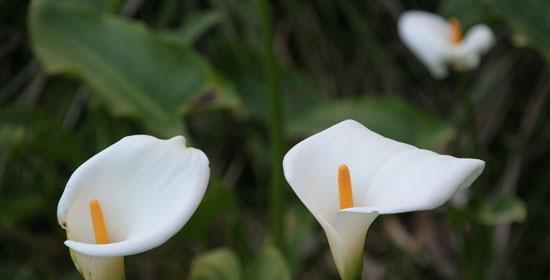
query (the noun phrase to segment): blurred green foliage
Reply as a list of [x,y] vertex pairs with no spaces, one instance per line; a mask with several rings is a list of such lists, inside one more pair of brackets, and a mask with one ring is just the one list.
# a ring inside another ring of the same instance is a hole
[[[269,102],[264,71],[258,1],[243,1],[51,0],[14,1],[0,0],[0,227],[0,279],[79,279],[63,242],[65,237],[56,220],[56,204],[71,173],[86,159],[126,135],[144,133],[162,137],[184,134],[193,145],[207,152],[213,173],[205,199],[184,229],[164,245],[149,252],[126,258],[128,279],[333,279],[338,277],[322,230],[288,187],[284,187],[284,246],[281,250],[271,247],[267,209],[269,177]],[[376,220],[367,237],[364,276],[373,279],[544,279],[550,272],[550,220],[547,205],[550,200],[549,150],[550,34],[550,2],[542,0],[340,1],[282,1],[272,2],[275,34],[274,43],[283,102],[285,150],[305,137],[339,121],[353,117],[383,135],[426,148],[459,156],[481,158],[487,162],[486,170],[471,189],[435,212],[406,214]],[[433,80],[425,69],[397,38],[396,22],[403,10],[421,9],[459,18],[465,29],[482,21],[493,28],[498,41],[477,70],[453,74],[441,81]]]
[[480,223],[488,225],[506,224],[513,222],[524,222],[526,218],[527,214],[527,209],[525,203],[513,196],[509,195],[504,195],[487,201],[483,204],[480,210],[479,215]]
[[[177,134],[181,129],[178,114],[193,109],[197,106],[238,106],[238,100],[232,91],[225,89],[217,79],[207,63],[191,48],[161,33],[156,34],[137,22],[133,22],[108,14],[100,13],[77,3],[44,0],[32,2],[29,15],[29,28],[34,51],[48,72],[72,74],[84,80],[114,115],[124,115],[137,117],[153,131],[163,136]],[[124,46],[117,42],[125,42]]]
[[244,266],[244,270],[235,252],[227,248],[217,249],[204,254],[194,259],[191,268],[189,279],[198,280],[212,280],[216,279],[225,280],[251,279],[286,280],[290,279],[290,271],[284,257],[280,251],[273,247],[265,247],[260,251],[258,256],[254,257],[251,262]]
[[353,119],[358,121],[375,131],[387,137],[415,145],[422,148],[433,149],[440,148],[454,137],[455,131],[451,126],[411,106],[402,100],[392,97],[368,97],[359,99],[351,99],[314,106],[310,109],[304,109],[301,116],[295,118],[288,124],[288,133],[291,137],[304,138],[346,119]]
[[237,280],[242,278],[241,271],[240,262],[236,254],[232,251],[228,249],[217,249],[202,255],[194,260],[191,266],[190,279],[198,280],[222,279],[227,280]]
[[494,0],[490,0],[490,4],[493,9],[503,17],[516,33],[515,36],[520,36],[519,40],[521,44],[529,45],[537,48],[546,59],[550,61],[550,29],[547,27],[550,26],[550,17],[547,16],[550,12],[550,8],[546,0],[530,0],[524,1],[504,0],[500,1]]

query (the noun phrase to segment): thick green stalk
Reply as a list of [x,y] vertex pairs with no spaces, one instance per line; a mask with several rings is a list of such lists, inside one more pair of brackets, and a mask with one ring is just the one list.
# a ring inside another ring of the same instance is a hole
[[282,145],[283,139],[282,116],[282,107],[278,67],[273,49],[273,39],[274,35],[273,28],[273,22],[270,4],[267,0],[258,0],[261,24],[261,35],[264,59],[263,60],[268,89],[269,99],[270,131],[271,180],[269,201],[270,203],[270,213],[271,231],[274,243],[282,251],[284,251],[283,243],[282,222],[283,184],[282,175]]

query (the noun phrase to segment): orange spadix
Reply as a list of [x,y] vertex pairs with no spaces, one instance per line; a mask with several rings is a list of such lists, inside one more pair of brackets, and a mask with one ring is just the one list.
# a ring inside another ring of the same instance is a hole
[[338,169],[338,185],[339,195],[340,209],[350,208],[354,207],[354,204],[352,190],[351,179],[349,169],[346,164],[341,164]]
[[450,18],[449,21],[449,23],[451,31],[451,42],[454,44],[459,44],[463,39],[461,27],[460,22],[457,18]]
[[101,207],[98,201],[94,199],[89,202],[90,211],[91,215],[92,223],[96,241],[97,244],[105,244],[109,243],[109,240],[105,222],[102,211]]

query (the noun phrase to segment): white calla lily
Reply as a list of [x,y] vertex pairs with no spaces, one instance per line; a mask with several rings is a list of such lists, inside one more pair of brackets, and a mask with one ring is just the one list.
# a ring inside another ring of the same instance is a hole
[[487,52],[493,45],[495,41],[494,35],[488,26],[483,24],[479,24],[471,28],[462,39],[460,25],[457,20],[453,19],[450,22],[439,16],[434,14],[422,11],[408,11],[401,15],[398,22],[398,29],[400,38],[404,43],[418,58],[428,69],[434,78],[444,78],[448,73],[448,66],[458,70],[469,70],[479,66],[480,56]]
[[[161,245],[178,232],[186,223],[197,208],[205,193],[209,177],[209,162],[204,153],[197,149],[186,147],[185,138],[179,136],[166,140],[161,140],[151,136],[137,135],[126,137],[89,159],[72,174],[60,199],[57,213],[59,224],[66,229],[68,239],[65,243],[71,250],[71,255],[76,266],[86,279],[124,279],[124,256],[140,253]],[[91,202],[100,203],[99,211],[108,240],[107,244],[96,244],[97,237],[94,213]]]
[[[283,164],[285,177],[296,194],[324,229],[338,270],[343,279],[353,279],[360,275],[364,241],[369,226],[378,215],[430,209],[440,206],[445,202],[459,189],[468,187],[481,173],[484,168],[484,162],[477,159],[463,159],[439,154],[386,138],[371,131],[356,121],[348,120],[337,124],[298,143],[284,157]],[[346,192],[346,175],[351,184]],[[348,198],[350,205],[342,207]]]

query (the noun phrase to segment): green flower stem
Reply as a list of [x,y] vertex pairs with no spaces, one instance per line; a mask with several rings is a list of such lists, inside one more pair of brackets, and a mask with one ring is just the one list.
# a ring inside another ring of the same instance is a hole
[[273,22],[270,4],[267,0],[258,0],[261,24],[261,35],[264,59],[263,60],[268,89],[269,99],[270,131],[271,178],[270,195],[270,212],[271,232],[274,243],[281,251],[284,251],[283,243],[282,224],[283,183],[282,176],[282,147],[283,137],[282,110],[279,73],[273,49],[273,39],[274,35],[273,28]]

